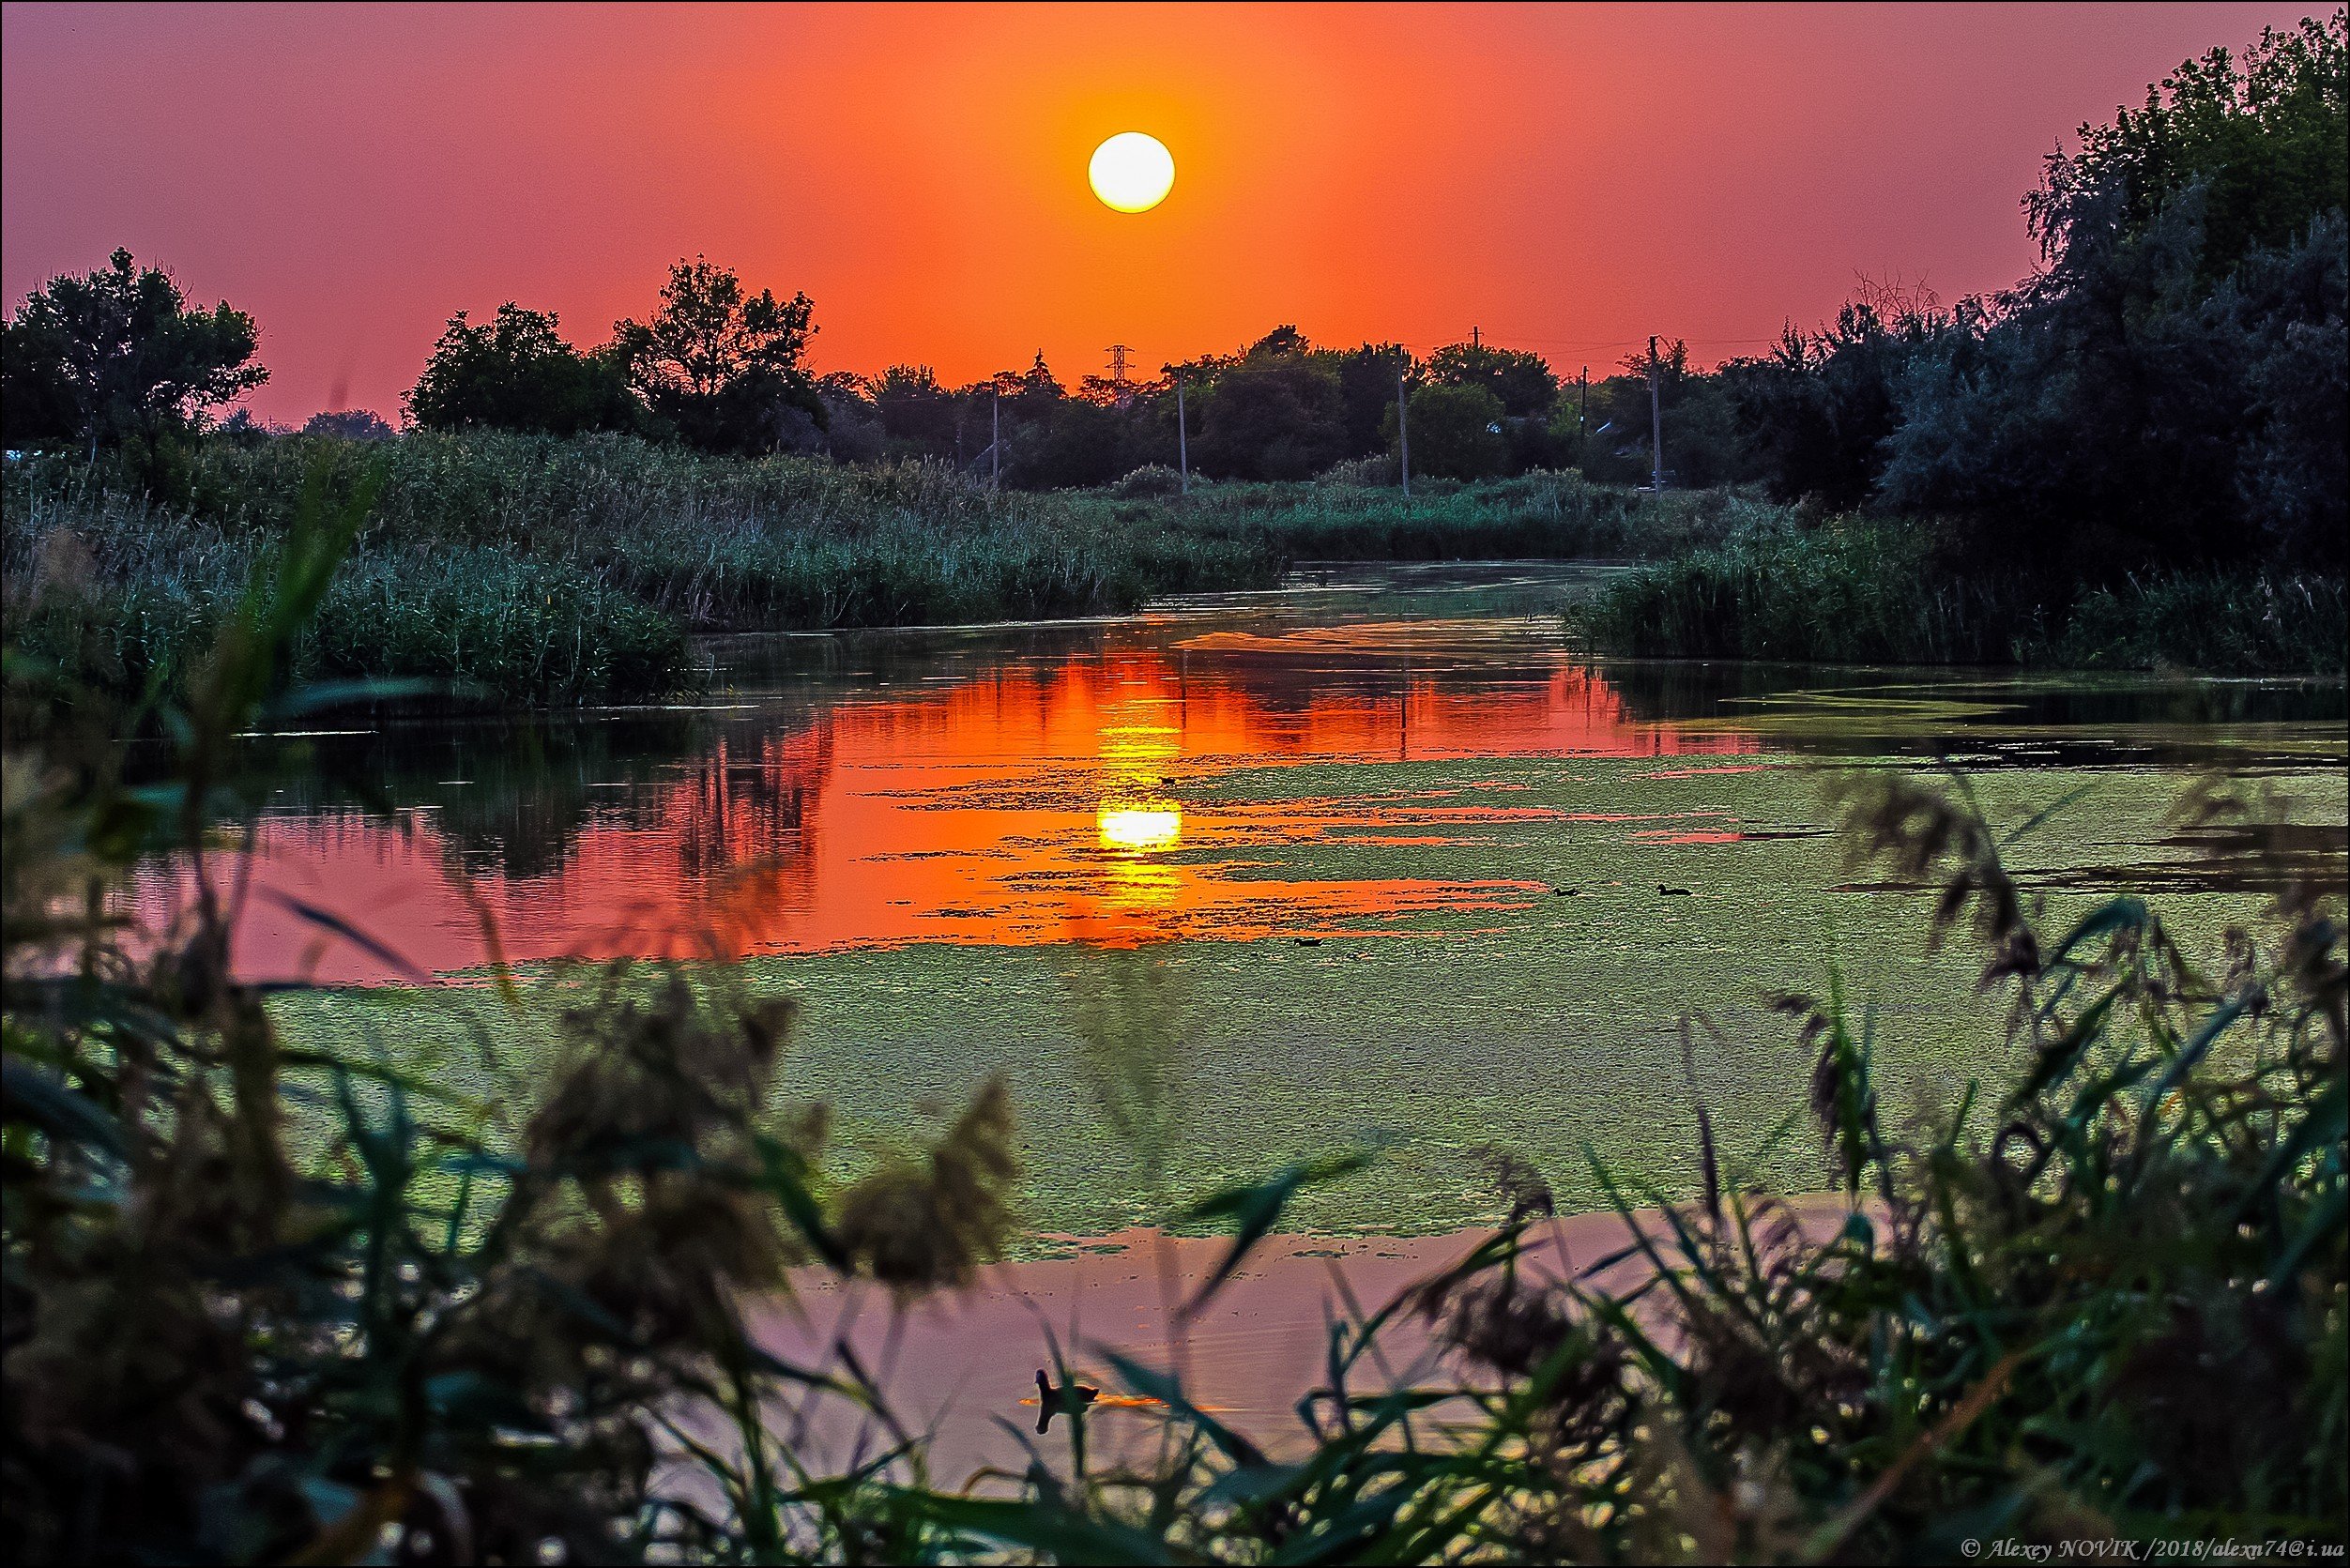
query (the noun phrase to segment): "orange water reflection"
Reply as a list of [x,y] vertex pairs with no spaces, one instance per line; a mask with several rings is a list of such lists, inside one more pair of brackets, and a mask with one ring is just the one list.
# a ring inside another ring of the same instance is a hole
[[1443,844],[1482,824],[1564,816],[1489,786],[1430,787],[1427,773],[1362,775],[1343,797],[1216,787],[1237,771],[1321,761],[1384,763],[1538,754],[1681,754],[1751,752],[1753,738],[1635,721],[1605,679],[1564,661],[1503,679],[1402,674],[1382,683],[1159,647],[1107,647],[969,675],[908,696],[846,698],[771,728],[740,723],[591,813],[546,870],[466,875],[436,805],[410,806],[396,822],[343,812],[265,817],[255,892],[239,928],[239,965],[249,973],[372,982],[396,971],[348,942],[325,940],[286,902],[298,899],[374,935],[423,970],[445,971],[481,963],[485,915],[510,960],[689,953],[795,953],[925,941],[1026,944],[1395,931],[1398,915],[1517,907],[1541,888],[1513,879],[1306,879],[1272,874],[1264,857],[1299,845],[1377,846]]

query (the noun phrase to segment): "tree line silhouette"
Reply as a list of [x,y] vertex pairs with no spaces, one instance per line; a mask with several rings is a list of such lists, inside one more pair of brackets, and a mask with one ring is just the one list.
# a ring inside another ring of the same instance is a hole
[[[2340,570],[2349,505],[2345,200],[2345,20],[2340,9],[2233,53],[2220,48],[2188,62],[2110,124],[2082,127],[2077,151],[2053,153],[2022,207],[2044,265],[2010,289],[1945,306],[1929,290],[1865,284],[1831,323],[1705,373],[1672,341],[1587,386],[1568,384],[1537,354],[1478,343],[1448,344],[1420,358],[1397,343],[1320,346],[1286,324],[1234,352],[1166,364],[1154,377],[1062,381],[1045,361],[952,387],[923,364],[818,375],[805,362],[815,314],[804,294],[785,299],[701,257],[677,263],[647,321],[621,320],[600,347],[567,342],[556,314],[508,302],[486,323],[453,315],[405,400],[404,424],[423,430],[625,434],[728,454],[805,453],[850,463],[938,460],[1021,489],[1171,489],[1179,461],[1205,480],[1396,482],[1403,431],[1414,477],[1472,480],[1551,468],[1619,484],[1649,479],[1653,377],[1669,480],[1683,487],[1753,483],[1778,500],[1963,522],[1980,549],[2054,565],[2192,566],[2267,557]],[[44,284],[6,326],[7,444],[151,449],[206,428],[209,415],[263,382],[252,318],[226,305],[191,308],[167,275],[117,251],[105,269]],[[313,421],[319,434],[390,434],[372,414],[343,411]],[[231,418],[231,435],[262,438],[250,419]]]

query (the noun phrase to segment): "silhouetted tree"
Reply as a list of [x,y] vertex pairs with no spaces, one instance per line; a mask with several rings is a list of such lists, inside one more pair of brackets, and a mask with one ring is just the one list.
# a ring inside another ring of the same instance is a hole
[[313,416],[300,429],[303,434],[325,435],[353,440],[373,441],[390,439],[397,434],[389,423],[370,410],[352,409],[321,412]]
[[255,362],[257,329],[252,317],[221,301],[209,310],[191,309],[175,281],[160,268],[136,266],[130,251],[117,249],[105,267],[86,275],[53,277],[30,296],[0,333],[0,414],[9,446],[65,440],[97,446],[138,438],[147,441],[198,428],[211,411],[266,382],[268,372]]
[[1013,417],[1025,420],[1040,420],[1049,416],[1067,394],[1040,350],[1030,369],[1023,373],[1003,373],[997,377],[998,384],[1002,387],[1007,410]]
[[1061,402],[1047,414],[1023,428],[1012,462],[1012,481],[1027,489],[1054,489],[1106,484],[1138,464],[1129,457],[1132,422],[1126,408],[1074,397]]
[[1207,395],[1195,457],[1202,470],[1214,476],[1270,480],[1304,480],[1343,458],[1345,448],[1344,412],[1335,373],[1301,355],[1253,357],[1218,376]]
[[1455,343],[1436,349],[1427,361],[1425,379],[1438,385],[1484,388],[1498,399],[1506,416],[1522,419],[1548,417],[1558,391],[1558,379],[1538,354],[1482,344]]
[[938,383],[930,366],[890,366],[868,388],[889,443],[926,455],[952,456],[955,449],[957,409],[955,395]]
[[816,392],[825,413],[821,450],[834,461],[848,463],[871,463],[883,457],[887,441],[881,417],[863,379],[850,372],[834,372],[816,380]]
[[1366,343],[1354,350],[1333,353],[1340,397],[1346,457],[1360,457],[1381,450],[1388,417],[1396,401],[1400,378],[1414,369],[1410,352],[1400,345]]
[[[1502,473],[1509,453],[1503,428],[1503,405],[1498,396],[1480,386],[1427,385],[1412,388],[1409,401],[1410,460],[1414,473],[1470,480]],[[1398,420],[1391,408],[1385,425],[1391,451],[1397,446]]]
[[2057,274],[2097,269],[2110,247],[2144,237],[2183,199],[2194,202],[2197,230],[2194,275],[2199,293],[2215,286],[2255,250],[2281,250],[2302,237],[2314,216],[2343,209],[2350,197],[2350,144],[2344,105],[2350,101],[2350,52],[2345,51],[2345,12],[2308,18],[2282,33],[2270,29],[2239,58],[2217,47],[2148,89],[2143,109],[2119,111],[2113,124],[2080,127],[2078,152],[2050,154],[2040,186],[2024,199],[2029,225]]
[[2156,565],[2225,563],[2261,551],[2341,564],[2350,514],[2338,451],[2346,414],[2341,361],[2350,355],[2343,303],[2350,192],[2350,24],[2342,13],[2267,35],[2237,62],[2222,50],[2188,64],[2111,127],[2083,127],[2080,154],[2052,156],[2025,210],[2048,267],[1998,298],[1962,308],[1906,375],[1876,495],[1888,508],[1966,516],[1978,548],[2089,576]]
[[484,428],[568,435],[593,431],[642,431],[649,426],[646,407],[630,388],[618,358],[608,351],[584,353],[560,338],[557,313],[529,310],[511,301],[499,307],[491,324],[472,325],[464,311],[453,315],[429,355],[422,373],[404,400],[409,419],[420,428],[440,432]]
[[632,384],[687,443],[710,451],[762,452],[812,444],[813,433],[822,431],[829,416],[801,358],[812,333],[812,305],[803,293],[780,302],[770,290],[750,295],[733,271],[698,257],[674,265],[651,321],[615,323],[615,348]]
[[1864,298],[1844,305],[1831,327],[1814,334],[1801,333],[1790,324],[1768,355],[1733,360],[1722,369],[1722,382],[1736,413],[1749,468],[1776,499],[1790,501],[1811,495],[1840,510],[1866,504],[1886,462],[1885,446],[1900,423],[1901,389],[1921,351],[1951,325],[1930,297],[1915,297],[1896,306],[1890,317]]

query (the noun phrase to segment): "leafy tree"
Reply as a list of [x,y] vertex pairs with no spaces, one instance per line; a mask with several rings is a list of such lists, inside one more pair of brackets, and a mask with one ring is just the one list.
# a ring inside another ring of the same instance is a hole
[[[2262,549],[2340,561],[2345,498],[2332,460],[2343,405],[2330,360],[2345,354],[2342,142],[2350,136],[2344,15],[2266,36],[2237,65],[2219,50],[2184,67],[2113,126],[2084,129],[2080,156],[2053,158],[2025,210],[2050,261],[2047,271],[1961,318],[1909,375],[1879,495],[1887,505],[1968,515],[1977,548],[2032,557],[2080,575],[2240,559]],[[2328,427],[2337,433],[2313,444],[2302,433]]]
[[[1500,398],[1482,386],[1429,385],[1414,388],[1410,395],[1408,436],[1412,472],[1436,477],[1468,480],[1490,477],[1503,471],[1509,452],[1503,430],[1503,406]],[[1387,424],[1391,449],[1396,445],[1397,422],[1391,409]]]
[[1479,344],[1456,343],[1438,348],[1427,362],[1427,380],[1438,385],[1484,388],[1499,399],[1505,416],[1518,419],[1547,418],[1558,394],[1559,382],[1545,359],[1534,353]]
[[249,408],[239,406],[217,426],[214,433],[218,437],[244,449],[253,449],[292,433],[288,428],[256,419]]
[[801,359],[814,328],[811,303],[802,293],[782,302],[770,291],[749,294],[734,271],[698,258],[675,264],[660,295],[661,308],[647,324],[626,319],[616,324],[614,346],[633,386],[686,442],[706,450],[752,454],[808,443],[811,433],[823,430],[829,415]]
[[267,382],[267,370],[254,363],[258,331],[252,317],[221,301],[209,310],[191,309],[175,281],[160,268],[137,266],[129,250],[117,249],[106,267],[84,276],[55,276],[32,295],[6,325],[0,351],[0,403],[9,446],[71,440],[96,447],[134,438],[149,441],[201,427],[208,413]]
[[2339,211],[2312,224],[2306,238],[2281,251],[2254,255],[2204,307],[2205,327],[2248,345],[2243,383],[2256,431],[2238,474],[2245,503],[2274,556],[2342,571],[2350,547],[2350,446],[2342,435],[2350,421],[2350,221]]
[[1251,345],[1243,357],[1245,360],[1304,354],[1311,351],[1312,345],[1300,329],[1293,323],[1277,326]]
[[1382,449],[1384,433],[1403,378],[1414,370],[1411,353],[1400,345],[1365,343],[1356,349],[1333,354],[1341,402],[1345,456],[1358,458]]
[[1106,484],[1139,464],[1129,458],[1133,423],[1124,408],[1073,397],[1062,401],[1044,418],[1024,428],[1010,470],[1013,482],[1026,489],[1063,488]]
[[1993,300],[1963,308],[1907,374],[1877,496],[1887,507],[1966,516],[1975,548],[2090,577],[2145,567],[2219,564],[2267,551],[2341,562],[2346,500],[2336,458],[2343,408],[2337,361],[2350,350],[2340,282],[2346,266],[2344,144],[2350,140],[2350,24],[2342,11],[2286,34],[2269,33],[2237,63],[2221,50],[2187,64],[2110,127],[2084,128],[2079,155],[2053,157],[2024,210],[2050,263],[2046,271]]
[[863,378],[847,372],[835,372],[817,379],[816,392],[825,413],[821,449],[826,455],[839,462],[866,463],[879,460],[885,453],[886,437],[880,416]]
[[631,390],[618,359],[609,352],[583,352],[560,338],[557,313],[501,304],[492,323],[473,325],[463,311],[452,316],[431,352],[420,379],[404,399],[409,419],[416,426],[439,432],[486,428],[565,435],[593,431],[646,429],[647,409]]
[[1836,510],[1853,510],[1868,502],[1886,462],[1885,446],[1900,423],[1901,388],[1920,351],[1950,326],[1930,298],[1910,299],[1891,316],[1865,297],[1845,304],[1832,326],[1819,333],[1802,334],[1790,324],[1770,354],[1732,361],[1722,370],[1723,388],[1735,411],[1749,468],[1777,500],[1791,501],[1812,495]]
[[390,439],[396,434],[392,427],[371,410],[354,409],[322,412],[314,415],[301,427],[301,434],[332,436],[349,440],[373,441]]
[[2105,248],[2146,236],[2167,209],[2190,196],[2199,206],[2201,250],[2196,267],[2199,284],[2213,286],[2256,249],[2278,249],[2298,238],[2314,217],[2350,205],[2350,30],[2340,9],[2329,18],[2308,18],[2282,34],[2270,29],[2236,61],[2223,47],[2186,63],[2149,92],[2141,110],[2120,110],[2112,125],[2083,125],[2078,153],[2051,155],[2041,186],[2024,200],[2030,228],[2059,270],[2097,266]]
[[1320,471],[1346,455],[1344,410],[1336,373],[1314,358],[1298,352],[1253,353],[1245,360],[1220,373],[1203,399],[1200,432],[1193,449],[1201,471],[1217,477],[1272,480],[1300,480]]
[[997,379],[1003,388],[1008,409],[1015,417],[1025,419],[1047,418],[1068,395],[1040,351],[1029,370],[1023,373],[1005,373]]
[[940,385],[929,366],[896,365],[889,368],[869,386],[870,393],[888,442],[923,454],[947,455],[954,450],[958,413],[955,394]]

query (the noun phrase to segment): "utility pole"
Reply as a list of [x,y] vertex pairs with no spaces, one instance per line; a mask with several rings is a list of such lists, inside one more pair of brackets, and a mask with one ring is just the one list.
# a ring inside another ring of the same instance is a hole
[[1581,367],[1579,378],[1578,463],[1587,461],[1588,423],[1588,365]]
[[1117,400],[1122,407],[1126,397],[1125,388],[1128,346],[1122,343],[1115,343],[1106,350],[1111,356],[1110,369]]
[[995,389],[992,412],[991,445],[991,489],[1000,491],[1000,419],[1001,388],[1000,384]]
[[1403,499],[1408,503],[1411,495],[1409,481],[1408,407],[1405,373],[1398,371],[1398,439],[1399,471]]
[[1188,495],[1187,422],[1185,415],[1184,388],[1180,373],[1177,377],[1179,457],[1181,482],[1181,495]]
[[1481,347],[1481,329],[1473,325],[1472,341],[1473,351]]
[[1656,335],[1650,335],[1649,388],[1651,393],[1653,454],[1652,489],[1656,495],[1662,495],[1661,432],[1659,388],[1659,366]]

